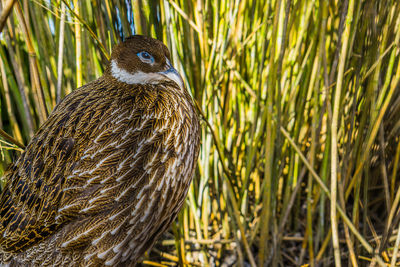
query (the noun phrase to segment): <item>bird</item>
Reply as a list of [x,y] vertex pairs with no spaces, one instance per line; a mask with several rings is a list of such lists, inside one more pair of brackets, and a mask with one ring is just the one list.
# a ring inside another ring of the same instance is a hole
[[141,260],[143,255],[168,228],[175,219],[184,203],[187,192],[196,168],[200,144],[200,120],[192,98],[180,75],[172,65],[169,50],[161,41],[142,35],[132,35],[115,46],[102,76],[74,90],[57,105],[18,158],[3,175],[6,183],[0,197],[0,260],[12,266],[134,266]]

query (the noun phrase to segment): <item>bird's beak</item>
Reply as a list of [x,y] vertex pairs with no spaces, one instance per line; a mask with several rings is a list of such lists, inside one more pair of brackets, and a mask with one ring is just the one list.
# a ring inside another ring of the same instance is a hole
[[174,68],[173,67],[168,59],[167,60],[167,65],[168,69],[166,71],[160,72],[158,72],[167,78],[177,83],[181,89],[184,89],[184,83],[182,78],[178,71]]

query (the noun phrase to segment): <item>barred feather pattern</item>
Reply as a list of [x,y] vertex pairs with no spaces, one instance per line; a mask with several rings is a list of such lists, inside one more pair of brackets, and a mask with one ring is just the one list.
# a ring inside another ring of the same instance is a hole
[[124,84],[111,77],[102,77],[72,92],[57,106],[48,119],[33,138],[22,155],[6,174],[7,184],[0,198],[0,237],[1,257],[13,266],[41,265],[88,266],[106,265],[113,266],[134,265],[160,234],[168,228],[183,204],[194,170],[199,151],[199,122],[190,95],[175,83],[166,81],[159,84]]

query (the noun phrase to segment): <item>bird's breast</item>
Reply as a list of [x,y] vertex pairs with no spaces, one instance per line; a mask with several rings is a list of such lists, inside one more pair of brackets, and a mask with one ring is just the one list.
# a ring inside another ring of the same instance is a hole
[[[161,91],[154,95],[136,95],[132,98],[121,98],[124,104],[130,102],[130,106],[122,104],[117,105],[114,110],[101,120],[97,128],[91,133],[87,143],[82,145],[79,156],[79,164],[71,171],[64,189],[64,202],[59,210],[62,215],[67,216],[74,214],[84,218],[85,223],[70,228],[62,245],[64,248],[73,247],[85,238],[92,240],[89,254],[96,259],[109,259],[119,255],[127,258],[151,245],[161,227],[168,227],[183,204],[193,173],[198,154],[199,138],[199,124],[190,98],[182,94],[174,95],[167,91]],[[154,99],[149,106],[143,106],[141,102],[145,99]],[[88,221],[88,216],[93,219]],[[98,229],[102,229],[101,235]]]

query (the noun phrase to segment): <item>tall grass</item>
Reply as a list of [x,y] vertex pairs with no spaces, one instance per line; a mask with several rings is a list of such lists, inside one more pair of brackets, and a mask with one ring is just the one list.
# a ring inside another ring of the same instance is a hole
[[[376,0],[285,0],[222,0],[95,1],[17,0],[0,36],[1,106],[0,128],[12,136],[2,148],[3,170],[20,153],[11,143],[26,144],[60,98],[102,74],[113,45],[133,33],[149,35],[162,40],[170,48],[174,64],[182,74],[196,102],[202,121],[202,146],[197,170],[184,208],[171,229],[143,261],[143,265],[166,266],[177,264],[184,266],[292,266],[306,264],[313,266],[388,264],[395,267],[400,241],[399,206],[400,104],[400,2],[395,0],[380,1]],[[13,1],[2,1],[4,7]]]

